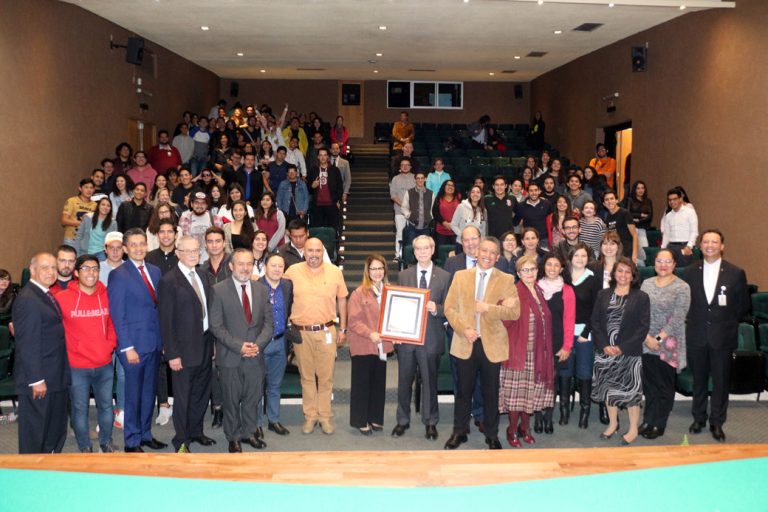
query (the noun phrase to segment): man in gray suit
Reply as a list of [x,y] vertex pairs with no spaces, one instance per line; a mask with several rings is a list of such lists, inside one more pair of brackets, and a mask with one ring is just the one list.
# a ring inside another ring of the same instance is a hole
[[341,173],[343,186],[342,203],[346,203],[352,180],[349,161],[340,156],[341,150],[339,143],[333,143],[331,146],[331,164],[336,166]]
[[395,437],[401,437],[410,426],[410,405],[412,393],[412,384],[417,367],[421,378],[421,392],[422,402],[421,411],[422,421],[426,428],[425,437],[430,440],[436,440],[438,436],[436,425],[439,419],[437,395],[437,373],[440,360],[445,348],[445,334],[443,304],[448,291],[450,276],[446,271],[434,265],[431,259],[435,250],[435,242],[431,237],[424,235],[414,238],[413,247],[417,264],[399,273],[399,285],[430,289],[430,299],[427,305],[427,322],[424,345],[402,344],[397,345],[398,365],[398,391],[397,424],[391,433]]
[[262,352],[273,337],[273,315],[267,288],[250,281],[254,260],[251,250],[240,248],[234,251],[229,264],[233,277],[215,285],[210,314],[210,328],[216,338],[216,362],[219,369],[223,393],[223,429],[229,444],[229,453],[242,452],[241,441],[259,449],[266,447],[266,443],[256,434],[258,427],[256,410],[259,399],[263,393],[265,365]]

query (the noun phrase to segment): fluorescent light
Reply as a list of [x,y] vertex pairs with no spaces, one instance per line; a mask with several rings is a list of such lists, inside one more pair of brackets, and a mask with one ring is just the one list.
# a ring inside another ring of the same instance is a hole
[[562,30],[555,30],[554,33],[555,35],[559,35],[562,34]]
[[243,57],[244,55],[244,53],[242,52],[237,52],[236,56],[237,55],[239,57]]
[[616,5],[612,2],[608,4],[609,8],[612,8]]
[[379,30],[385,31],[386,29],[387,31],[387,27],[385,25],[381,25],[380,27],[379,25]]
[[514,59],[518,60],[522,58],[520,57],[522,56],[516,55],[515,54]]
[[545,0],[538,0],[538,5],[543,5],[544,1]]
[[209,26],[202,26],[200,27],[202,31],[207,31],[209,30]]
[[383,54],[379,52],[380,53],[376,53],[377,58],[378,57],[382,57],[383,55]]

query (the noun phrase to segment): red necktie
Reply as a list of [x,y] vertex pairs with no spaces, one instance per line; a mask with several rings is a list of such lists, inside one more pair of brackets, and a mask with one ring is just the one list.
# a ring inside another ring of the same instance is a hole
[[149,292],[154,303],[157,304],[157,300],[156,296],[155,291],[144,270],[144,266],[140,265],[138,268],[145,284]]
[[250,303],[248,296],[246,292],[246,285],[241,285],[242,291],[242,303],[245,316],[246,320],[248,324],[252,323],[252,313]]

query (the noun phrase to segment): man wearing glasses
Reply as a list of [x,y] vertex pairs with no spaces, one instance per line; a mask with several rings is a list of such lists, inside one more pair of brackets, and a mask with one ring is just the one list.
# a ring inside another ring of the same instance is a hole
[[564,239],[559,242],[553,249],[553,252],[559,257],[561,261],[570,261],[570,256],[574,248],[579,241],[580,229],[580,225],[578,219],[570,216],[563,221],[563,227]]

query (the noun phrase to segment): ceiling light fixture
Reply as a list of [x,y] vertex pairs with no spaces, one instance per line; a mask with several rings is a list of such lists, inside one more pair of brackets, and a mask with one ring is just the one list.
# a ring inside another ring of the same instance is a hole
[[262,73],[266,73],[266,69],[260,69],[261,74]]
[[538,5],[543,5],[544,1],[545,0],[538,0]]
[[383,31],[387,30],[387,26],[383,25],[382,25],[378,27],[380,31],[381,30]]
[[469,3],[470,0],[463,0],[464,3]]
[[559,35],[562,34],[562,30],[555,30],[554,33],[555,35]]
[[209,30],[209,26],[202,26],[200,27],[202,31],[207,31]]
[[378,57],[382,57],[383,55],[383,54],[379,52],[380,53],[376,53],[377,58]]
[[522,58],[520,57],[522,56],[516,55],[515,54],[514,59],[518,60]]
[[490,77],[491,76],[493,76],[496,74],[493,72],[489,72]]
[[612,2],[608,4],[609,8],[612,8],[616,5]]
[[244,55],[244,53],[242,52],[237,52],[236,56],[237,55],[239,57],[243,57]]
[[374,73],[376,74],[380,72],[377,70],[373,70],[373,74]]
[[680,5],[679,9],[681,10],[685,10],[686,9],[686,5],[685,4],[681,4],[683,5]]

